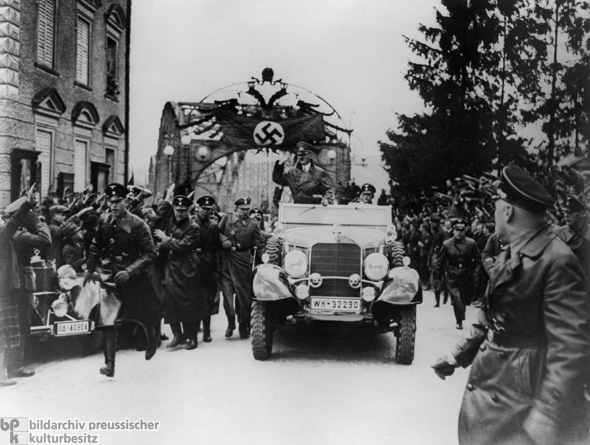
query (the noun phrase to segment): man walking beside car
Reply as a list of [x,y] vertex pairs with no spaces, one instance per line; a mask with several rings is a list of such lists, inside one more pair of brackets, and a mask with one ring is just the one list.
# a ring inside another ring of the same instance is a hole
[[[232,337],[235,326],[235,316],[238,315],[240,338],[249,338],[251,304],[253,297],[252,283],[253,279],[254,249],[257,256],[263,254],[264,242],[257,222],[249,217],[251,197],[241,197],[234,202],[236,214],[226,213],[219,222],[219,236],[222,247],[221,252],[221,272],[220,287],[224,297],[224,308],[228,321],[228,327],[225,334],[226,338]],[[236,303],[234,306],[234,293],[236,297]]]
[[490,281],[477,322],[471,328],[469,335],[432,366],[441,379],[453,374],[455,367],[472,365],[459,416],[459,444],[588,444],[590,407],[583,390],[590,357],[590,319],[584,285],[584,273],[580,262],[566,245],[557,239],[544,217],[546,210],[554,205],[554,199],[536,180],[517,166],[504,167],[496,190],[495,215],[496,234],[508,245],[502,250],[491,268]]

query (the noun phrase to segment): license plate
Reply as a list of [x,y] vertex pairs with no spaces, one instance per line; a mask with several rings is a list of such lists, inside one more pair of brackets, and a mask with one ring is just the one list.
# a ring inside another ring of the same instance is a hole
[[314,310],[342,311],[347,312],[356,312],[360,310],[361,306],[360,300],[356,299],[330,298],[312,298],[311,303],[311,309]]
[[59,322],[55,322],[55,336],[59,336],[78,335],[88,333],[90,330],[90,320],[83,320],[81,321],[73,321]]

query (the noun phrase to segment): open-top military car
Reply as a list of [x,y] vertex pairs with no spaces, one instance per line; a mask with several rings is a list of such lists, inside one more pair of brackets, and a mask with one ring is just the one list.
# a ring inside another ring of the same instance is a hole
[[395,241],[396,233],[392,220],[391,207],[362,204],[325,206],[280,203],[277,235],[268,241],[262,264],[257,267],[253,283],[254,297],[251,320],[251,339],[254,358],[260,360],[268,359],[272,352],[274,329],[298,326],[339,324],[364,329],[372,333],[393,332],[397,340],[396,361],[401,364],[410,364],[414,357],[416,321],[416,305],[422,302],[422,291],[417,271],[408,267],[409,262],[400,243]]

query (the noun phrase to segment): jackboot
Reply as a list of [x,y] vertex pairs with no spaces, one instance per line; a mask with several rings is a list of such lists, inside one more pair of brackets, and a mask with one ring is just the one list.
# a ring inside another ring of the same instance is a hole
[[160,336],[159,327],[157,326],[146,326],[145,328],[147,345],[146,346],[145,359],[150,360],[156,353]]
[[439,307],[440,305],[440,291],[435,291],[434,294],[436,303],[434,307]]
[[211,318],[210,316],[203,319],[203,341],[206,342],[210,342],[212,341],[210,328],[211,324]]
[[230,338],[233,334],[233,330],[234,331],[236,327],[235,322],[235,316],[227,316],[228,320],[228,328],[226,329],[225,336],[226,338]]
[[239,332],[240,338],[245,339],[249,338],[250,327],[250,323],[249,320],[247,321],[241,321],[239,324]]
[[100,373],[108,377],[114,377],[115,369],[116,341],[116,327],[108,327],[104,329],[104,348],[105,366],[100,369]]
[[173,348],[178,346],[186,341],[186,339],[182,332],[181,325],[180,323],[171,323],[170,326],[173,334],[173,338],[171,342],[165,347],[169,348]]
[[198,322],[186,322],[188,323],[183,323],[183,325],[187,334],[188,339],[186,347],[187,350],[197,349],[198,345],[198,337],[197,339],[198,331]]
[[6,351],[7,356],[6,358],[7,362],[8,376],[11,377],[30,377],[35,374],[35,370],[31,368],[24,366],[24,359],[26,343],[26,336],[21,334],[20,339],[20,347],[12,348]]

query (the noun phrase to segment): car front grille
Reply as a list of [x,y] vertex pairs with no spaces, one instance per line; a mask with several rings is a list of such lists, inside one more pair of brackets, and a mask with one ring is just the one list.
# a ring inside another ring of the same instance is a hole
[[361,274],[361,252],[360,247],[354,244],[335,244],[317,244],[312,246],[310,258],[310,273],[319,273],[322,277],[335,276],[345,278],[343,279],[328,279],[324,278],[322,285],[317,288],[310,288],[310,296],[354,297],[358,298],[360,295],[360,290],[351,288],[348,283],[348,277],[353,274]]

